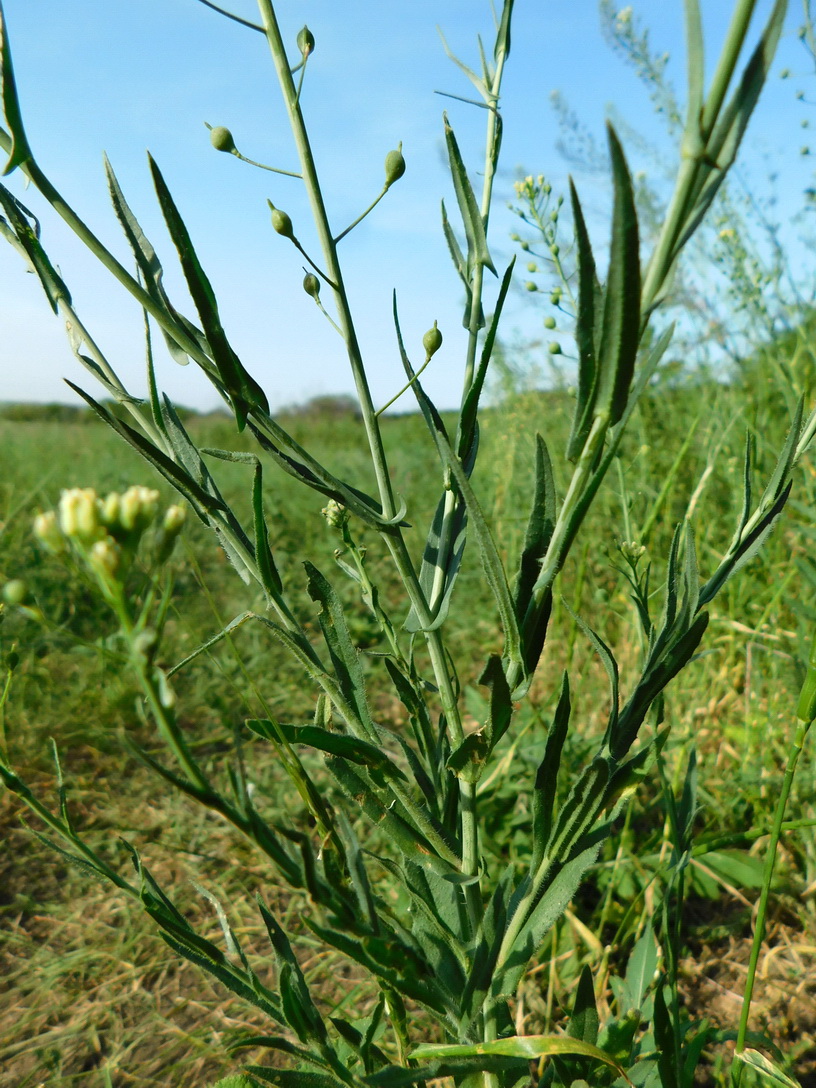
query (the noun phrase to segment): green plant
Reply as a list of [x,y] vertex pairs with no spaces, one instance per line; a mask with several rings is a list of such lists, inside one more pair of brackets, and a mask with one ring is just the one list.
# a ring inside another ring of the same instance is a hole
[[[702,35],[697,0],[686,0],[690,100],[674,194],[654,250],[642,267],[633,184],[621,145],[611,125],[608,134],[614,193],[608,272],[602,284],[577,191],[571,188],[577,274],[572,291],[579,367],[573,426],[563,451],[569,482],[558,498],[548,444],[537,434],[534,488],[526,498],[527,530],[511,579],[472,483],[479,445],[478,408],[514,266],[507,268],[489,305],[484,272],[496,273],[488,243],[489,214],[500,146],[499,95],[510,43],[513,0],[503,2],[491,53],[480,47],[481,72],[461,66],[487,110],[486,167],[478,199],[447,117],[445,138],[464,247],[443,206],[442,228],[465,293],[466,348],[462,406],[451,430],[423,390],[420,371],[444,345],[436,323],[421,337],[424,362],[413,367],[393,304],[398,351],[438,459],[440,494],[420,562],[411,552],[407,508],[400,502],[367,378],[337,245],[399,180],[406,166],[400,149],[387,152],[383,191],[347,229],[332,231],[299,95],[316,38],[305,27],[297,42],[301,63],[291,66],[271,0],[259,0],[260,24],[237,20],[266,39],[276,69],[321,247],[320,256],[304,249],[290,215],[270,202],[273,230],[308,263],[304,288],[339,334],[354,377],[377,495],[332,472],[269,412],[266,396],[227,340],[210,283],[160,168],[150,159],[153,182],[200,324],[182,316],[163,287],[161,264],[106,163],[111,199],[139,270],[134,277],[76,214],[39,167],[26,136],[0,7],[4,172],[19,169],[141,306],[146,314],[149,397],[145,403],[130,394],[76,313],[68,289],[42,245],[36,218],[10,189],[0,185],[0,230],[40,279],[53,309],[69,319],[75,355],[118,404],[116,412],[74,386],[89,406],[162,475],[214,533],[245,585],[248,607],[172,669],[162,662],[162,634],[171,596],[164,565],[179,514],[168,514],[157,530],[157,497],[143,490],[102,499],[90,491],[65,492],[58,517],[43,514],[36,528],[43,545],[64,553],[93,581],[119,625],[117,650],[137,679],[150,717],[173,766],[143,748],[138,754],[164,782],[217,813],[252,842],[283,882],[310,901],[302,920],[314,935],[362,967],[378,992],[363,1018],[324,1017],[283,928],[264,903],[258,904],[278,965],[275,990],[262,981],[213,896],[227,951],[195,930],[133,849],[136,878],[127,879],[73,824],[59,767],[59,810],[50,811],[2,756],[2,779],[62,842],[56,847],[142,903],[168,944],[269,1017],[272,1033],[238,1040],[236,1048],[265,1048],[285,1057],[290,1068],[249,1064],[249,1080],[286,1085],[406,1085],[451,1075],[462,1088],[503,1088],[532,1081],[543,1086],[588,1077],[600,1084],[631,1075],[642,1083],[689,1084],[703,1046],[719,1040],[710,1032],[692,1046],[669,983],[647,997],[659,954],[650,930],[640,937],[619,990],[618,1017],[600,1028],[590,974],[582,975],[567,1036],[514,1034],[511,1003],[532,958],[592,870],[626,802],[661,758],[670,730],[663,722],[663,691],[696,654],[708,623],[707,604],[764,543],[788,499],[794,469],[816,431],[799,402],[775,468],[757,501],[752,494],[752,442],[745,449],[744,502],[733,538],[707,580],[700,579],[691,524],[678,525],[666,561],[663,614],[656,619],[640,546],[628,538],[622,547],[643,632],[643,658],[621,706],[618,661],[602,637],[577,618],[609,676],[610,708],[603,736],[591,739],[581,766],[563,758],[572,718],[573,689],[566,671],[555,688],[543,757],[530,784],[531,827],[524,855],[501,870],[488,855],[489,807],[480,815],[478,787],[495,769],[517,705],[528,697],[546,642],[558,579],[672,336],[651,334],[650,319],[664,300],[680,255],[709,209],[737,152],[770,66],[787,6],[778,0],[739,81],[735,75],[756,0],[739,0],[708,93],[704,88]],[[312,723],[282,721],[268,708],[236,728],[227,766],[196,753],[178,711],[171,677],[204,652],[251,623],[282,648],[315,689]],[[268,462],[328,500],[323,512],[339,544],[334,558],[369,613],[369,629],[355,638],[340,592],[313,563],[305,563],[306,589],[318,610],[319,640],[275,560],[265,506]],[[454,661],[444,637],[468,534],[475,537],[503,637],[479,676],[486,690],[478,729],[467,730],[462,707],[472,662]],[[230,407],[239,431],[251,434],[256,452],[196,446],[172,403],[158,391],[149,328],[158,326],[173,357],[198,364]],[[250,759],[278,759],[300,799],[300,816],[286,827],[265,818],[249,773]],[[377,543],[397,574],[407,615],[396,616],[373,576],[370,540]],[[215,479],[226,461],[250,474],[250,515],[242,519]],[[370,691],[387,678],[410,732],[388,728],[371,710]],[[690,784],[673,821],[676,866],[687,853],[694,793]],[[220,126],[212,131],[215,148],[246,160]],[[359,653],[374,631],[379,639],[376,655]],[[661,936],[668,960],[672,925]]]

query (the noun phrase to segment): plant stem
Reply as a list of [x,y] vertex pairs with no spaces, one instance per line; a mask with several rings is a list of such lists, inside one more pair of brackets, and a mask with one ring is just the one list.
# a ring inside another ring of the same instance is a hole
[[[735,1050],[738,1055],[744,1050],[754,984],[760,951],[764,937],[767,906],[775,865],[776,855],[786,808],[794,777],[796,767],[812,722],[797,721],[795,735],[790,747],[781,792],[777,804],[766,855],[764,873],[746,982]],[[734,1083],[739,1084],[743,1063],[735,1063]]]
[[286,107],[301,166],[301,170],[329,276],[334,283],[339,318],[357,391],[377,482],[384,516],[392,518],[396,510],[390,477],[377,416],[374,408],[338,259],[336,243],[331,231],[307,131],[272,0],[258,0],[259,10]]

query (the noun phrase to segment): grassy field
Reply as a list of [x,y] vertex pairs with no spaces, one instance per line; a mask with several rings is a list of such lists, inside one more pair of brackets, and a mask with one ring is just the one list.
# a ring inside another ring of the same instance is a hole
[[[0,582],[22,577],[45,621],[6,607],[0,631],[3,670],[17,653],[1,728],[9,759],[41,795],[57,792],[49,737],[58,745],[77,823],[94,843],[124,838],[139,848],[158,877],[182,889],[182,906],[207,934],[219,932],[217,917],[191,882],[217,890],[248,950],[266,956],[253,897],[259,890],[297,934],[298,898],[281,896],[268,869],[220,818],[187,804],[156,780],[123,744],[126,735],[151,748],[152,733],[141,717],[132,680],[120,669],[110,639],[114,626],[84,580],[37,546],[29,528],[35,512],[55,506],[61,487],[90,486],[103,493],[138,482],[170,491],[103,426],[85,419],[53,420],[8,411],[0,421]],[[705,376],[660,388],[644,400],[564,577],[543,662],[531,698],[502,745],[499,768],[480,784],[479,802],[488,827],[487,864],[524,863],[529,839],[529,781],[537,766],[559,672],[566,666],[577,679],[578,727],[569,740],[576,760],[604,725],[609,701],[605,672],[569,613],[577,612],[616,648],[624,693],[643,649],[618,547],[623,539],[645,543],[658,594],[674,526],[688,516],[694,525],[703,576],[728,544],[741,500],[742,455],[747,431],[757,440],[757,479],[766,479],[787,427],[796,390],[811,394],[812,359],[800,352],[796,373],[786,373],[780,348],[760,355],[727,386]],[[0,1087],[205,1085],[234,1068],[223,1046],[238,1030],[262,1025],[190,965],[175,962],[139,911],[68,865],[32,834],[20,805],[7,793],[0,795],[0,859]],[[789,507],[765,550],[717,598],[702,654],[669,690],[665,713],[673,729],[663,768],[666,787],[679,788],[691,750],[698,752],[700,807],[682,927],[684,995],[689,1014],[733,1027],[738,1017],[762,859],[816,614],[816,473],[810,460],[800,470]],[[585,889],[550,937],[515,1006],[518,1030],[549,1029],[562,1022],[581,967],[590,958],[610,975],[620,970],[645,921],[661,910],[660,869],[668,844],[664,798],[656,771],[639,791]],[[793,790],[753,1022],[769,1032],[804,1085],[816,1085],[816,803],[813,754],[806,750]],[[276,643],[249,623],[176,675],[184,722],[197,753],[213,766],[226,760],[237,725],[267,705],[286,722],[310,718],[313,698]],[[514,557],[521,547],[525,520],[514,515],[531,479],[534,431],[561,437],[570,424],[567,393],[510,394],[484,415],[478,483],[501,549]],[[173,609],[163,650],[168,664],[180,660],[247,606],[245,590],[203,526],[191,524],[177,555]],[[306,625],[317,626],[300,563],[308,558],[332,579],[334,541],[321,514],[321,498],[270,472],[266,501],[275,552]],[[471,544],[456,592],[461,600],[447,640],[458,661],[473,663],[463,680],[465,703],[475,724],[484,701],[476,680],[486,653],[497,647],[497,620]],[[387,418],[385,435],[419,551],[431,510],[422,504],[436,459],[419,416]],[[353,414],[303,413],[287,424],[336,473],[368,487],[363,431]],[[354,967],[301,932],[304,973],[317,984],[327,1012],[365,1010],[373,992]],[[365,652],[375,715],[398,728],[403,709],[378,681],[378,629],[350,590],[343,589],[355,641]],[[252,776],[270,814],[302,815],[281,768],[253,751]],[[201,417],[189,423],[199,445],[242,447],[228,419]],[[251,480],[247,466],[219,463],[217,476],[229,501],[246,510]],[[385,557],[360,530],[392,616],[406,612]],[[110,863],[126,868],[125,850],[109,847]],[[704,1083],[724,1083],[715,1061]]]

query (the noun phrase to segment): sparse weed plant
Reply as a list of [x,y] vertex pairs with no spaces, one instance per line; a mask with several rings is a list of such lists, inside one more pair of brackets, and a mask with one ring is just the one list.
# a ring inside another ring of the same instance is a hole
[[[735,1081],[745,1069],[791,1084],[770,1041],[748,1030],[752,972],[737,1032],[717,1029],[683,1008],[678,987],[684,909],[696,846],[697,768],[693,751],[676,781],[665,758],[671,729],[664,693],[704,647],[711,602],[764,546],[791,493],[794,472],[816,432],[816,419],[793,397],[790,426],[769,473],[757,489],[751,436],[742,461],[743,496],[729,541],[701,575],[690,506],[659,563],[632,532],[627,502],[613,538],[616,566],[629,587],[639,632],[640,660],[618,660],[612,614],[575,614],[568,648],[549,639],[564,565],[587,554],[586,522],[602,488],[627,488],[619,457],[671,342],[672,328],[652,328],[683,253],[708,213],[734,161],[771,66],[787,8],[776,0],[748,60],[740,61],[757,0],[738,0],[710,82],[705,87],[701,14],[697,0],[686,0],[688,95],[673,194],[650,252],[643,252],[633,182],[620,139],[608,126],[608,157],[614,190],[607,267],[599,267],[576,186],[570,185],[570,264],[561,264],[562,226],[542,179],[523,182],[520,190],[562,281],[552,302],[568,314],[578,362],[570,432],[555,449],[546,417],[535,434],[533,486],[512,501],[525,528],[517,548],[498,540],[479,494],[480,403],[515,267],[496,269],[489,244],[490,213],[501,142],[500,86],[510,53],[514,0],[502,4],[490,49],[480,42],[478,71],[457,60],[486,110],[485,170],[475,190],[447,115],[443,127],[455,200],[442,207],[442,228],[464,298],[465,348],[461,407],[452,419],[439,411],[422,387],[422,371],[447,344],[435,321],[421,336],[403,332],[394,299],[395,344],[406,375],[401,395],[415,398],[437,469],[422,485],[435,508],[416,548],[416,511],[403,501],[384,437],[384,409],[373,404],[340,250],[410,166],[400,144],[385,153],[382,189],[352,223],[335,229],[312,153],[301,91],[320,38],[307,27],[289,44],[283,42],[273,0],[258,0],[259,23],[203,2],[269,46],[299,161],[296,173],[260,164],[239,151],[228,128],[211,127],[213,148],[270,173],[272,241],[296,249],[316,317],[333,325],[354,377],[359,409],[346,420],[365,434],[371,474],[338,476],[310,446],[308,419],[299,433],[271,413],[265,392],[228,340],[211,283],[158,162],[149,168],[196,316],[186,317],[164,287],[162,266],[107,162],[110,199],[131,251],[127,265],[106,248],[44,173],[26,134],[12,66],[9,31],[0,6],[4,173],[25,175],[29,194],[0,185],[0,231],[40,281],[53,310],[66,320],[74,355],[102,386],[107,403],[72,385],[90,408],[180,495],[183,507],[140,485],[102,495],[86,488],[65,489],[57,511],[42,511],[33,527],[38,542],[102,598],[115,629],[105,648],[138,685],[140,712],[159,744],[129,743],[160,783],[217,815],[253,845],[273,881],[304,903],[299,921],[313,939],[348,959],[370,983],[370,1000],[359,1017],[327,1013],[297,954],[304,929],[284,925],[264,899],[257,904],[277,970],[249,955],[215,890],[202,889],[222,928],[220,941],[197,931],[133,846],[121,865],[76,822],[57,755],[58,806],[47,804],[3,750],[0,777],[38,819],[38,834],[56,850],[142,906],[171,950],[201,968],[266,1018],[267,1030],[233,1040],[238,1072],[221,1085],[392,1088],[450,1078],[461,1088],[636,1085],[691,1088],[702,1057],[736,1041]],[[615,965],[602,945],[577,974],[565,1033],[524,1034],[518,994],[538,952],[568,917],[590,879],[600,895],[601,930],[626,858],[607,849],[620,826],[639,871],[630,881],[633,902],[660,886],[653,923],[618,925],[633,937],[627,962]],[[233,723],[227,756],[198,746],[177,695],[186,668],[250,630],[309,687],[309,711],[275,712],[243,669],[257,712]],[[51,205],[145,312],[149,389],[144,399],[127,390],[78,313],[28,205],[36,194]],[[165,657],[165,634],[174,596],[172,562],[186,511],[215,535],[242,585],[245,607],[173,665]],[[153,359],[157,331],[174,360],[199,366],[230,409],[240,440],[225,447],[199,445],[159,386]],[[282,563],[268,511],[277,472],[320,495],[334,565]],[[469,539],[481,562],[478,590],[492,610],[490,652],[480,665],[453,652],[448,634],[468,600],[460,579]],[[794,768],[815,708],[813,666],[808,674],[764,875],[752,973]],[[609,681],[605,706],[580,706],[580,669],[543,669],[547,656],[568,666],[579,639],[597,657]],[[634,793],[653,788],[667,831],[658,849],[641,848],[629,821]],[[276,189],[277,173],[303,184],[321,248],[310,253]],[[271,817],[260,781],[272,763],[287,774],[294,802],[287,822]],[[5,607],[46,623],[46,609],[29,596],[22,574],[5,588]],[[222,473],[245,473],[246,502],[227,501]],[[536,761],[522,782],[519,743],[534,737]],[[688,435],[673,433],[669,419],[664,432],[682,459]],[[527,799],[524,819],[507,826],[520,792]],[[662,515],[665,495],[657,495],[647,532]],[[596,734],[582,726],[590,715],[603,722]]]

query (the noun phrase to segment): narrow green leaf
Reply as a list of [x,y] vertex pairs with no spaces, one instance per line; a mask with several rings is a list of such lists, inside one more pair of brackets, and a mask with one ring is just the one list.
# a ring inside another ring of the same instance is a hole
[[243,430],[248,412],[259,406],[265,413],[269,410],[268,402],[262,389],[248,373],[229,344],[221,322],[213,289],[200,263],[189,234],[156,162],[149,155],[149,163],[159,201],[169,232],[177,250],[187,285],[199,315],[219,376],[232,401],[239,430]]
[[[602,843],[596,842],[565,863],[549,881],[547,888],[522,927],[505,962],[495,975],[491,987],[492,1001],[514,995],[519,984],[531,960],[555,922],[561,917],[578,890],[588,869],[595,863]],[[590,1051],[561,1051],[555,1050],[548,1053],[583,1053],[591,1057]],[[577,1046],[589,1046],[575,1041],[571,1041]],[[489,1053],[502,1053],[502,1051],[489,1051]]]
[[533,838],[530,871],[535,873],[541,864],[552,829],[552,818],[563,747],[567,734],[571,710],[569,681],[568,674],[564,670],[558,703],[547,735],[544,756],[537,771],[532,802],[533,820]]
[[61,300],[71,305],[71,294],[61,277],[54,268],[39,239],[39,224],[31,212],[4,186],[0,184],[0,203],[8,218],[14,241],[27,260],[40,282],[53,312],[57,313]]
[[[431,623],[426,628],[421,625],[416,610],[413,606],[402,625],[407,632],[430,631],[439,628],[447,618],[467,539],[467,513],[465,503],[459,498],[450,515],[449,548],[445,569],[441,573],[443,587],[437,601]],[[428,534],[419,573],[419,582],[426,600],[430,600],[440,568],[440,545],[450,491],[443,491],[437,506]]]
[[594,1045],[566,1036],[517,1036],[488,1042],[472,1044],[423,1044],[412,1051],[410,1057],[417,1060],[436,1058],[451,1058],[485,1056],[504,1056],[528,1060],[555,1055],[582,1056],[602,1063],[613,1069],[629,1083],[631,1083],[623,1068],[609,1055]]
[[590,240],[578,194],[571,177],[570,188],[578,266],[578,301],[575,333],[579,359],[577,394],[575,411],[567,449],[567,457],[574,462],[580,455],[590,429],[596,401],[598,375],[597,371],[596,348],[597,325],[602,319],[602,294],[598,280],[595,262]]
[[572,1038],[591,1045],[596,1045],[599,1031],[599,1018],[597,1010],[592,976],[589,965],[585,965],[582,970],[575,996],[572,1013],[567,1028],[567,1034]]
[[446,114],[444,114],[445,139],[448,151],[450,170],[456,196],[466,233],[468,250],[467,262],[470,270],[479,263],[497,274],[488,249],[483,220],[454,135]]
[[267,719],[247,719],[246,726],[257,735],[274,742],[280,742],[278,734],[291,744],[302,744],[349,760],[358,764],[374,768],[389,777],[405,780],[405,776],[398,766],[394,764],[387,754],[371,743],[339,733],[335,733],[315,726],[301,726],[279,723],[273,723]]
[[67,379],[66,384],[71,388],[115,431],[122,437],[165,477],[171,485],[186,498],[199,518],[207,522],[200,508],[212,511],[223,511],[225,507],[224,502],[206,491],[182,468],[176,464],[147,439],[95,401],[92,397]]
[[595,413],[608,412],[611,424],[618,422],[626,409],[640,335],[640,271],[638,226],[632,181],[622,148],[612,126],[608,124],[607,129],[614,186],[614,195],[609,270],[605,289],[600,352],[598,366],[598,387]]
[[255,557],[264,587],[274,599],[281,593],[283,588],[281,579],[275,563],[269,541],[269,537],[263,504],[263,476],[261,464],[259,460],[255,466],[253,478],[252,500],[254,528],[254,547]]
[[311,1042],[326,1044],[327,1032],[325,1024],[311,997],[311,993],[286,935],[259,896],[258,904],[267,932],[274,949],[278,966],[278,979],[285,1019],[302,1043]]
[[640,1011],[645,997],[653,981],[658,964],[658,948],[651,925],[647,924],[646,928],[634,947],[628,961],[624,982],[630,1008],[622,1011]]
[[0,100],[4,117],[11,136],[12,144],[8,160],[3,171],[3,177],[9,174],[16,168],[22,165],[33,157],[24,129],[14,73],[11,53],[3,7],[0,2]]
[[488,368],[493,352],[503,307],[510,287],[515,261],[514,256],[504,273],[489,328],[484,340],[479,362],[470,387],[467,391],[461,411],[456,444],[458,455],[465,463],[468,459],[475,437],[478,406]]
[[784,1086],[784,1088],[800,1088],[799,1082],[790,1077],[774,1063],[760,1052],[751,1048],[747,1048],[741,1052],[735,1052],[735,1059],[739,1060],[754,1069],[770,1083]]
[[[443,233],[447,243],[451,258],[463,284],[466,296],[462,323],[465,328],[469,328],[472,305],[472,289],[466,262],[452,228],[448,219],[444,201],[441,203]],[[477,327],[481,329],[485,323],[484,314],[480,304]]]
[[479,682],[490,688],[489,714],[481,729],[468,735],[460,745],[451,754],[446,764],[448,769],[464,780],[473,783],[477,782],[483,771],[486,760],[508,728],[512,715],[512,700],[500,657],[492,654]]
[[347,702],[355,711],[355,725],[358,732],[376,744],[378,737],[368,706],[364,677],[359,654],[352,641],[341,602],[331,585],[309,561],[303,564],[308,577],[308,589],[311,598],[321,605],[319,621],[340,687]]
[[485,996],[489,991],[497,957],[507,926],[509,907],[514,888],[515,866],[511,864],[505,868],[498,881],[485,910],[476,939],[476,948],[472,955],[472,965],[461,1001],[463,1020],[468,1025],[480,1013]]

